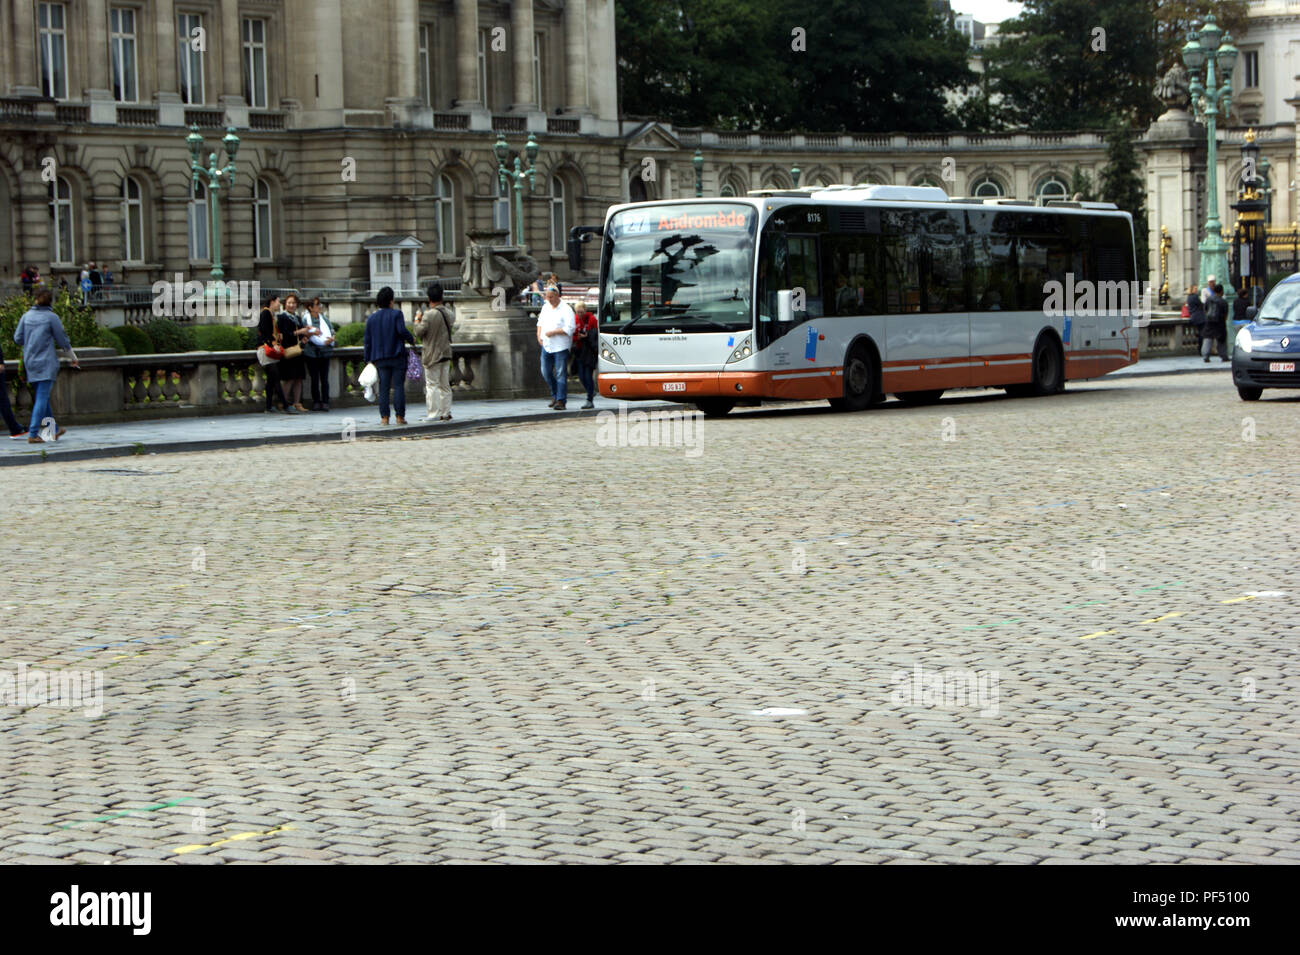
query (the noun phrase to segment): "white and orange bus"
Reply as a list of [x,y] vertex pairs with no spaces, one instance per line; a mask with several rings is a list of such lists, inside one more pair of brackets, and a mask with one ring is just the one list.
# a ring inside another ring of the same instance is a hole
[[738,198],[672,200],[612,206],[602,230],[598,313],[600,332],[599,391],[609,398],[687,401],[711,416],[765,400],[827,399],[838,409],[861,410],[891,394],[907,402],[934,402],[948,389],[999,386],[1014,394],[1039,395],[1061,391],[1066,380],[1097,377],[1137,360],[1136,309],[1045,308],[1049,282],[1137,286],[1131,217],[1108,203],[954,199],[935,187],[841,186],[806,190],[762,191]]

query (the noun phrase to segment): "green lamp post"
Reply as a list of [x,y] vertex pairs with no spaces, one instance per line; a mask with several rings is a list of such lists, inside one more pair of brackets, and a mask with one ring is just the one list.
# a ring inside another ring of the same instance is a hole
[[796,165],[791,167],[790,171],[793,183],[793,187],[796,189],[800,189],[801,169]]
[[697,198],[703,196],[703,171],[704,161],[701,149],[697,149],[694,154],[692,161],[695,173],[695,194]]
[[515,156],[512,169],[507,167],[510,151],[503,133],[499,133],[494,152],[498,161],[498,173],[500,182],[508,189],[512,181],[514,185],[515,233],[513,241],[521,250],[526,252],[524,229],[522,197],[523,183],[527,181],[530,192],[534,190],[536,166],[536,159],[539,152],[539,146],[535,139],[535,135],[530,133],[524,149],[527,159],[527,168],[523,167],[519,156]]
[[[1225,283],[1225,299],[1230,303],[1236,294],[1227,278],[1227,244],[1222,238],[1217,199],[1217,154],[1216,131],[1218,116],[1227,116],[1231,105],[1231,75],[1238,54],[1230,35],[1223,34],[1212,14],[1208,14],[1200,31],[1192,31],[1182,49],[1182,58],[1191,76],[1190,93],[1196,117],[1207,125],[1207,182],[1208,198],[1204,237],[1198,246],[1200,254],[1200,285],[1212,274]],[[1233,329],[1229,327],[1228,342],[1229,354],[1233,344]]]
[[207,168],[203,166],[200,160],[204,142],[196,124],[191,126],[186,141],[191,159],[191,175],[193,184],[203,184],[205,176],[208,192],[212,263],[210,277],[213,282],[224,282],[225,273],[222,264],[222,252],[219,210],[219,195],[224,183],[228,188],[233,186],[236,169],[235,160],[241,142],[232,127],[228,127],[222,142],[227,159],[226,167],[219,167],[216,151],[210,153]]

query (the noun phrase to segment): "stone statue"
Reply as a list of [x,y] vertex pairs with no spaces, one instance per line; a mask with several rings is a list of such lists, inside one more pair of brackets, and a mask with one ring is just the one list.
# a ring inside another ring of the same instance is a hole
[[1154,88],[1155,95],[1163,104],[1167,110],[1185,109],[1189,103],[1190,87],[1189,73],[1184,65],[1177,63],[1168,70],[1157,82]]
[[520,291],[537,278],[540,270],[535,260],[514,246],[504,247],[489,240],[503,237],[504,233],[487,233],[481,234],[470,232],[468,236],[466,252],[462,267],[462,282],[465,289],[474,291],[483,296],[492,296],[496,288],[502,287],[506,289],[507,300],[512,300]]

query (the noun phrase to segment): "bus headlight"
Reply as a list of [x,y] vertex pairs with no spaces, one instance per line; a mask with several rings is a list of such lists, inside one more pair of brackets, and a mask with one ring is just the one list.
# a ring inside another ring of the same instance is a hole
[[1251,353],[1253,346],[1253,341],[1248,328],[1242,327],[1238,332],[1235,341],[1236,347],[1246,354]]
[[752,350],[751,344],[752,336],[746,336],[744,340],[734,349],[727,361],[727,363],[735,362],[750,357]]
[[624,363],[620,356],[605,342],[601,342],[599,354],[601,359],[614,364],[622,365]]

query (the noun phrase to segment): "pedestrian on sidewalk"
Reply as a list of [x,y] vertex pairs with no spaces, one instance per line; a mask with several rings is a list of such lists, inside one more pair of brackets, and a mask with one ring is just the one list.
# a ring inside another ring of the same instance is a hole
[[1204,329],[1206,317],[1205,307],[1200,296],[1199,291],[1194,284],[1187,287],[1187,297],[1184,306],[1187,312],[1187,317],[1195,332],[1199,351],[1204,335]]
[[[284,309],[278,317],[279,328],[285,349],[295,345],[302,347],[306,339],[314,330],[298,316],[299,300],[297,294],[289,293],[284,300]],[[304,356],[300,354],[293,357],[285,357],[280,363],[280,375],[286,399],[296,411],[302,413],[308,410],[301,402],[304,382],[306,375],[306,362]]]
[[24,294],[30,294],[35,286],[40,283],[40,272],[33,266],[29,264],[21,274],[20,279]]
[[328,372],[335,341],[334,330],[323,312],[320,297],[314,297],[307,305],[308,316],[304,320],[315,333],[308,335],[303,344],[304,356],[311,379],[312,411],[329,412],[330,393]]
[[50,395],[59,371],[58,350],[68,352],[73,369],[80,369],[79,362],[60,320],[52,308],[53,292],[47,288],[41,288],[36,292],[33,306],[22,316],[14,333],[14,341],[23,348],[23,365],[28,382],[36,392],[28,432],[28,443],[38,444],[57,439],[67,432],[57,426],[50,414]]
[[572,351],[576,373],[586,391],[586,399],[582,409],[594,409],[595,380],[598,357],[598,329],[596,317],[584,302],[575,313],[575,328]]
[[22,427],[14,416],[9,398],[9,393],[6,375],[7,370],[3,357],[0,357],[0,414],[3,418],[10,439],[21,439],[27,435],[27,431]]
[[541,373],[551,392],[552,399],[548,407],[561,411],[566,410],[568,367],[568,359],[576,324],[573,309],[561,300],[559,284],[549,284],[546,288],[546,302],[539,311],[537,325],[537,338],[541,351]]
[[394,296],[393,288],[385,286],[378,293],[376,299],[377,310],[367,317],[364,336],[363,363],[373,363],[379,375],[379,402],[382,425],[389,425],[390,389],[393,390],[392,407],[396,414],[396,424],[405,425],[405,388],[407,361],[406,343],[415,344],[402,312],[392,307]]
[[[258,346],[282,346],[282,338],[277,317],[281,309],[281,303],[278,295],[268,294],[264,296],[258,324]],[[283,390],[280,371],[280,360],[261,366],[265,377],[266,413],[273,411],[273,401],[278,400],[284,413],[298,413],[288,402]]]
[[1226,343],[1228,306],[1223,297],[1221,287],[1212,283],[1210,297],[1206,303],[1206,319],[1201,346],[1201,354],[1205,363],[1209,362],[1212,348],[1216,342],[1221,362],[1228,361]]
[[1249,298],[1251,289],[1243,280],[1237,288],[1237,294],[1232,307],[1232,314],[1234,323],[1246,323],[1248,320],[1246,312],[1249,306],[1254,303]]
[[452,418],[450,411],[453,396],[450,385],[450,367],[453,354],[452,335],[453,316],[450,306],[444,303],[444,291],[440,283],[435,281],[428,286],[426,293],[427,307],[416,314],[414,321],[414,335],[422,344],[421,360],[424,370],[427,414],[424,420],[446,421]]

